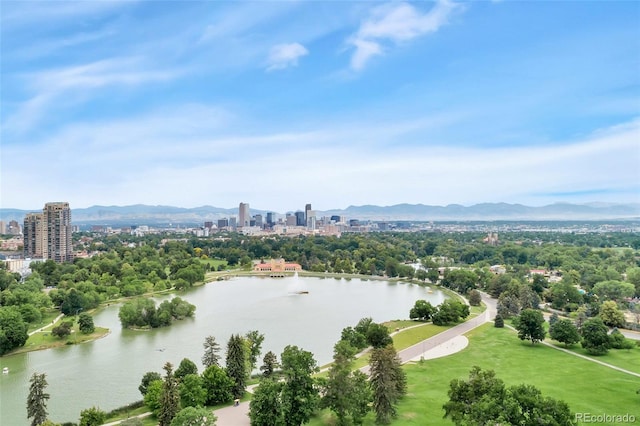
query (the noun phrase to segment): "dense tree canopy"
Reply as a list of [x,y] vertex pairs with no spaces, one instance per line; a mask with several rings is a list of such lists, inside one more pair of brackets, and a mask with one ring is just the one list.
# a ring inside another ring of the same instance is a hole
[[451,419],[455,425],[478,425],[501,424],[531,426],[543,424],[548,425],[564,426],[575,425],[575,417],[565,402],[543,396],[537,388],[524,384],[509,387],[505,387],[503,381],[497,378],[493,370],[482,370],[476,366],[470,371],[468,380],[455,379],[451,381],[448,393],[449,401],[444,404],[445,418]]

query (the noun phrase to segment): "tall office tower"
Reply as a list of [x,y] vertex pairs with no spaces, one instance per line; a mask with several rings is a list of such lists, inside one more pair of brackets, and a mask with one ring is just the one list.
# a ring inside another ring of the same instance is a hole
[[262,228],[263,224],[263,216],[259,214],[257,214],[254,216],[255,226]]
[[73,259],[72,242],[71,221],[71,210],[67,202],[46,203],[43,210],[44,224],[47,233],[46,240],[47,259],[51,259],[57,262],[71,262]]
[[244,227],[249,226],[251,218],[250,213],[249,204],[247,203],[242,203],[242,201],[239,205],[239,214],[238,227]]
[[228,220],[228,224],[229,228],[234,229],[238,228],[237,227],[236,217],[230,217]]
[[289,226],[296,226],[296,216],[290,213],[287,213],[286,216],[286,225]]
[[274,217],[274,213],[270,212],[267,212],[266,219],[267,226],[271,227],[272,226],[275,224]]
[[306,225],[308,229],[315,230],[316,228],[316,218],[315,211],[311,210],[307,210],[306,213]]
[[305,213],[306,212],[299,211],[295,212],[296,222],[296,226],[306,226],[306,222]]
[[44,218],[43,213],[30,213],[25,216],[23,230],[24,258],[46,258],[46,232],[44,232]]
[[309,212],[310,212],[312,208],[311,204],[306,204],[305,207],[305,224],[307,223],[309,216]]
[[217,224],[218,229],[221,229],[229,227],[229,220],[228,218],[224,218],[222,219],[218,219]]

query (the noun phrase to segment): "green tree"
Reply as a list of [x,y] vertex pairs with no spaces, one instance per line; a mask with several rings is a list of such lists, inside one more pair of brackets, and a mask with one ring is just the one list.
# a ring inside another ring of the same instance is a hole
[[27,399],[27,417],[31,419],[31,426],[39,426],[47,420],[47,400],[51,397],[45,390],[48,384],[46,380],[46,374],[34,373],[31,377],[29,391]]
[[475,289],[473,289],[469,292],[468,296],[469,304],[472,306],[480,306],[481,302],[482,302],[481,295],[479,291]]
[[86,334],[90,334],[95,331],[95,327],[94,323],[93,318],[90,314],[86,313],[80,313],[78,321],[79,329],[82,333]]
[[178,388],[181,405],[181,408],[203,406],[207,403],[207,391],[204,387],[204,382],[202,378],[196,374],[186,374],[181,380]]
[[190,407],[192,406],[184,408],[178,412],[171,422],[169,426],[215,426],[217,418],[211,409],[198,407]]
[[246,362],[247,356],[247,350],[242,336],[235,334],[230,337],[227,345],[226,364],[226,371],[229,377],[233,380],[234,384],[232,391],[234,398],[241,398],[244,394],[246,386],[247,374]]
[[183,358],[175,372],[175,378],[180,381],[185,375],[192,374],[197,375],[198,373],[197,367],[194,362],[187,358]]
[[211,365],[210,367],[206,368],[202,375],[203,382],[203,386],[207,394],[207,398],[206,405],[212,405],[230,402],[233,398],[233,389],[235,384],[233,380],[228,376],[226,371],[217,365]]
[[265,354],[263,361],[263,365],[259,368],[262,372],[263,377],[269,378],[273,377],[275,371],[279,366],[277,359],[277,355],[274,352],[270,351]]
[[282,404],[284,417],[286,426],[298,426],[309,421],[318,404],[318,392],[314,386],[314,381],[312,374],[318,370],[317,365],[312,353],[301,349],[296,346],[287,345],[281,355],[282,371],[284,380],[282,392]]
[[456,322],[467,317],[470,313],[469,306],[457,300],[448,299],[439,305],[437,311],[432,316],[432,320],[435,325],[445,325]]
[[169,426],[179,410],[180,410],[180,399],[178,389],[178,383],[173,372],[173,365],[168,361],[164,366],[165,374],[160,401],[161,405],[158,417],[159,422],[159,426]]
[[163,391],[163,379],[151,381],[146,388],[146,392],[143,398],[144,403],[154,414],[154,415],[158,416],[160,412],[162,395]]
[[450,418],[454,424],[461,426],[472,425],[485,425],[502,424],[531,426],[543,424],[548,425],[565,426],[576,425],[575,417],[565,402],[543,397],[540,391],[535,387],[524,384],[506,388],[503,382],[495,376],[495,372],[491,370],[482,371],[479,367],[475,366],[471,369],[468,381],[456,379],[451,381],[448,393],[449,401],[444,404],[445,418]]
[[404,372],[401,368],[401,363],[394,346],[388,346],[383,348],[374,348],[371,353],[370,362],[370,383],[373,395],[373,409],[376,414],[376,421],[382,424],[386,424],[390,423],[391,419],[396,416],[397,411],[396,407],[399,400],[406,392],[406,377]]
[[610,340],[609,346],[614,349],[625,349],[629,350],[634,348],[636,346],[635,342],[631,340],[626,338],[616,327],[612,331],[609,336],[609,342]]
[[610,280],[608,281],[603,281],[598,283],[593,287],[592,292],[599,296],[600,300],[622,301],[625,298],[633,297],[636,289],[633,283],[614,280]]
[[343,426],[351,423],[360,424],[367,412],[372,399],[366,376],[360,371],[352,371],[355,357],[356,349],[350,346],[348,342],[341,340],[334,346],[334,361],[329,370],[321,402],[322,406],[330,408],[337,416],[337,425]]
[[503,328],[504,326],[504,321],[503,317],[499,314],[497,314],[494,320],[494,326],[497,328]]
[[69,321],[63,321],[60,325],[52,328],[51,333],[53,335],[61,339],[66,337],[70,335],[71,333],[72,327],[72,323]]
[[504,400],[505,390],[503,381],[497,378],[493,370],[481,370],[479,366],[474,366],[470,371],[468,380],[455,379],[450,382],[448,393],[449,400],[443,406],[445,413],[444,418],[450,418],[453,423],[457,425],[490,424],[484,419],[497,419],[503,409],[502,402]]
[[285,424],[281,396],[282,384],[275,381],[270,378],[263,378],[257,388],[255,388],[250,404],[249,413],[250,421],[252,426],[282,426]]
[[415,319],[423,321],[428,321],[435,312],[437,310],[431,304],[425,300],[417,300],[414,305],[414,307],[410,309],[409,318],[411,319]]
[[87,409],[82,410],[80,414],[80,426],[99,426],[105,423],[107,413],[96,407],[92,407]]
[[18,310],[14,307],[0,307],[0,356],[16,348],[24,345],[28,338],[27,326]]
[[143,397],[146,395],[149,385],[154,381],[162,381],[162,378],[160,374],[156,372],[148,372],[146,373],[145,373],[138,388]]
[[207,336],[203,344],[204,348],[204,354],[202,358],[202,363],[205,368],[209,367],[213,365],[220,365],[220,360],[221,358],[219,354],[220,349],[220,345],[216,341],[215,336]]
[[358,349],[363,349],[367,347],[366,334],[366,329],[364,334],[358,331],[352,327],[347,327],[342,330],[341,335],[341,340],[345,340],[352,346]]
[[550,326],[549,331],[550,337],[555,340],[561,343],[564,343],[566,347],[570,346],[580,341],[580,335],[578,330],[574,323],[570,320],[566,319],[558,319],[554,324]]
[[248,356],[249,362],[249,373],[255,369],[257,365],[258,358],[261,352],[261,348],[265,337],[264,334],[260,334],[257,330],[253,330],[248,332],[245,336],[245,341],[247,345]]
[[599,315],[605,325],[609,327],[624,327],[626,321],[625,320],[624,314],[618,307],[615,301],[610,300],[602,303]]
[[609,348],[610,342],[608,334],[608,329],[607,327],[600,318],[592,318],[585,321],[581,329],[582,339],[582,347],[586,349],[589,354],[596,355],[603,355],[607,353]]
[[544,340],[546,333],[544,326],[545,321],[541,311],[532,309],[524,309],[521,313],[514,321],[514,325],[518,333],[518,337],[522,340],[531,340],[532,344]]
[[390,335],[387,327],[381,324],[375,323],[372,322],[369,326],[367,331],[366,338],[368,344],[375,348],[380,348],[392,344],[392,339]]

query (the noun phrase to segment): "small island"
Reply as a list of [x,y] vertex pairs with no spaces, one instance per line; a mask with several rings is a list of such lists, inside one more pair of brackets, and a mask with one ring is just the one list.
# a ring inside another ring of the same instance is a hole
[[168,326],[175,320],[180,320],[185,318],[194,316],[196,307],[179,297],[176,297],[172,299],[163,301],[156,309],[156,304],[151,298],[139,298],[125,302],[119,311],[119,318],[123,327],[136,329],[153,328]]

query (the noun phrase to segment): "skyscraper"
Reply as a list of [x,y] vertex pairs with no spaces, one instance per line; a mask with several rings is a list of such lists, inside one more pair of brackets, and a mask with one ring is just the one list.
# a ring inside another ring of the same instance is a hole
[[45,252],[46,250],[46,232],[44,232],[44,217],[43,213],[30,213],[25,216],[23,230],[24,257],[41,258],[46,258]]
[[310,203],[305,205],[305,224],[306,224],[309,217],[309,213],[312,209],[312,207]]
[[72,242],[71,211],[68,202],[46,203],[42,213],[31,213],[27,215],[24,220],[24,253],[25,257],[31,257],[49,259],[59,262],[69,262],[73,260]]
[[250,213],[249,204],[247,203],[242,203],[242,201],[239,205],[239,218],[237,226],[240,227],[249,227],[251,218]]

